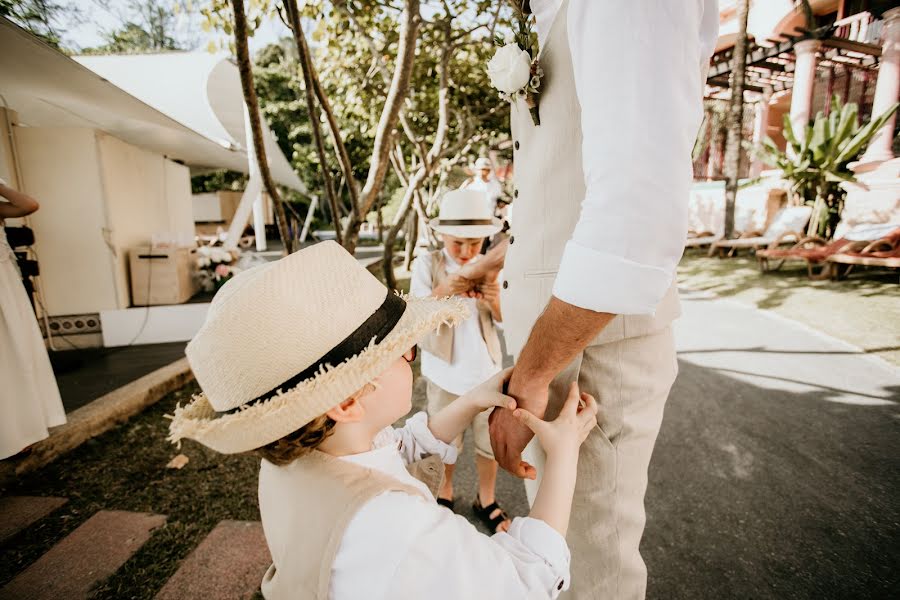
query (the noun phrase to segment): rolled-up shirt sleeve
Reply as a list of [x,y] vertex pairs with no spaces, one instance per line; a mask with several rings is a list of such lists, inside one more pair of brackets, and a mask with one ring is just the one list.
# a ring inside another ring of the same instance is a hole
[[583,140],[582,156],[586,190],[578,223],[564,251],[553,292],[557,298],[582,308],[616,314],[652,314],[671,285],[682,253],[687,227],[687,207],[692,175],[691,150],[702,119],[702,91],[701,68],[710,50],[702,45],[701,24],[705,11],[716,3],[693,0],[674,2],[667,0],[570,0],[567,17],[576,88],[580,105]]
[[399,451],[405,464],[410,464],[431,455],[438,455],[444,464],[455,464],[458,453],[456,446],[437,439],[428,427],[428,418],[427,413],[421,411],[408,418],[404,427],[390,430],[395,440],[399,442]]

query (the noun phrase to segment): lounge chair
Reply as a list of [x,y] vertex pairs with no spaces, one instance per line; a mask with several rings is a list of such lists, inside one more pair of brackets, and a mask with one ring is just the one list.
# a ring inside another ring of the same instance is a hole
[[723,238],[709,231],[702,232],[688,232],[688,237],[685,243],[685,249],[692,248],[700,248],[708,246]]
[[900,269],[900,228],[896,228],[889,236],[870,243],[858,251],[846,250],[828,257],[826,261],[829,267],[828,275],[833,279],[839,279],[849,274],[854,266],[863,266]]
[[765,232],[746,232],[738,238],[732,239],[723,239],[715,242],[710,246],[709,256],[722,256],[726,254],[731,257],[740,249],[760,249],[764,247],[774,248],[786,243],[794,243],[804,238],[800,232],[806,227],[812,211],[811,207],[805,205],[785,208],[779,211]]
[[[757,250],[756,255],[761,273],[777,270],[786,262],[793,261],[806,261],[810,279],[823,278],[830,269],[824,262],[828,257],[842,252],[863,248],[870,242],[849,240],[845,238],[829,241],[816,236],[803,238],[789,248],[781,248],[774,245],[768,248]],[[814,266],[823,265],[821,272],[817,276],[814,272]]]
[[[775,246],[765,249],[757,250],[756,255],[762,273],[773,270],[777,270],[787,261],[806,261],[810,279],[827,278],[831,269],[825,262],[828,257],[841,253],[851,253],[860,251],[871,243],[897,234],[900,230],[897,226],[889,224],[879,225],[864,224],[849,228],[845,228],[840,238],[830,241],[814,236],[804,238],[789,248],[780,248]],[[816,265],[821,265],[823,270],[817,275],[813,272]]]

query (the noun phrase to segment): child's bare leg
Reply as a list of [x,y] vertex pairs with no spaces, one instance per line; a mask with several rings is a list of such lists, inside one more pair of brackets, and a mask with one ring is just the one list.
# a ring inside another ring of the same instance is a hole
[[453,476],[455,469],[455,464],[445,464],[445,476],[441,487],[438,493],[438,498],[449,500],[453,500]]
[[[476,453],[476,465],[479,481],[479,500],[481,506],[486,507],[495,502],[495,490],[498,467],[498,463],[494,460]],[[498,525],[497,531],[508,531],[511,521],[508,518]],[[491,513],[491,518],[496,518],[500,513],[500,508]]]

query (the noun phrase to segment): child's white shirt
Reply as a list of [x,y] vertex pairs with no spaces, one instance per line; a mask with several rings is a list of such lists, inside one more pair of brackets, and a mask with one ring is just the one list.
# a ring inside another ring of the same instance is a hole
[[[453,334],[452,363],[448,363],[426,351],[421,352],[421,373],[439,387],[455,395],[462,395],[495,375],[502,368],[493,362],[483,337],[477,310],[477,300],[472,298],[461,298],[469,311],[469,317],[455,326]],[[425,253],[416,258],[411,269],[410,294],[414,297],[426,297],[431,295],[434,285],[431,274],[432,268],[432,253]],[[456,272],[462,267],[444,249],[445,267],[448,275]]]
[[[348,525],[333,564],[330,595],[333,600],[365,599],[426,598],[430,600],[457,600],[463,598],[520,599],[555,598],[569,586],[570,554],[564,538],[543,521],[526,517],[514,518],[509,533],[499,533],[489,537],[481,533],[464,518],[431,501],[401,492],[386,492],[364,504]],[[378,434],[370,452],[342,457],[346,461],[381,471],[403,482],[423,490],[428,498],[433,497],[424,484],[410,475],[405,465],[435,453],[450,465],[456,461],[456,448],[437,440],[428,428],[426,413],[417,413],[400,429],[387,428]]]

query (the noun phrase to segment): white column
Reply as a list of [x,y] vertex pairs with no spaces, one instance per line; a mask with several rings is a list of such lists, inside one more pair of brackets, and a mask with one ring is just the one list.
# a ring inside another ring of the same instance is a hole
[[[894,8],[884,13],[882,34],[883,45],[875,91],[872,112],[873,117],[880,115],[896,102],[900,93],[900,8]],[[887,161],[893,158],[892,147],[893,132],[897,117],[896,112],[872,140],[860,162],[863,163]]]
[[805,133],[810,117],[817,62],[817,52],[821,45],[819,40],[804,40],[795,44],[794,49],[796,57],[790,112],[790,120],[796,137],[799,141],[805,137]]
[[[772,94],[771,88],[766,87],[755,108],[755,116],[753,130],[753,144],[754,148],[758,148],[767,136],[768,117]],[[758,177],[762,170],[763,164],[760,158],[754,153],[752,160],[749,174],[750,178]]]
[[248,181],[229,229],[224,246],[230,248],[236,248],[252,212],[254,220],[254,229],[257,250],[263,252],[266,248],[264,215],[262,193],[263,186],[252,136],[248,107],[244,103],[245,139],[248,161]]
[[265,216],[264,197],[262,193],[258,193],[253,202],[253,217],[255,237],[256,246],[256,250],[260,252],[265,251],[267,247],[265,232]]

